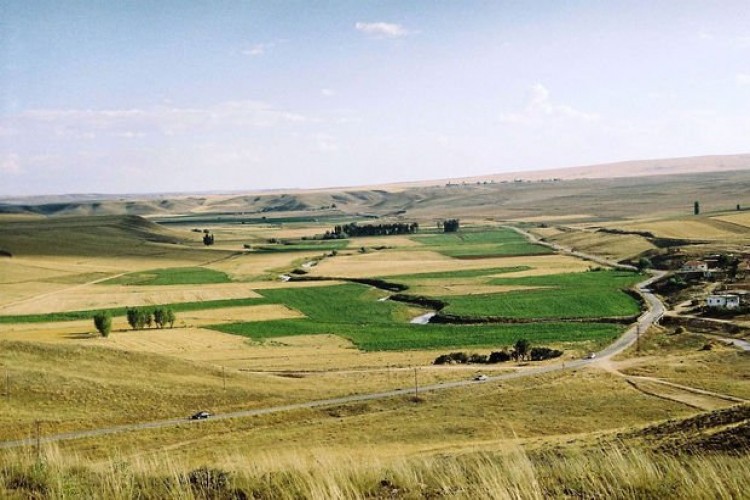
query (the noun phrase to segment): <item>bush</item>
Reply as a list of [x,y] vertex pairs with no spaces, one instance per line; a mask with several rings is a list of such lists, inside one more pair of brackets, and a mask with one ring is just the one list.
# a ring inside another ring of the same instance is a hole
[[488,360],[488,357],[489,356],[475,353],[469,356],[469,363],[485,364]]
[[488,363],[494,364],[496,363],[507,362],[511,360],[511,354],[504,350],[502,351],[494,351],[489,355],[488,359]]
[[533,361],[540,361],[560,357],[563,353],[562,351],[545,347],[533,347],[530,351],[530,359]]

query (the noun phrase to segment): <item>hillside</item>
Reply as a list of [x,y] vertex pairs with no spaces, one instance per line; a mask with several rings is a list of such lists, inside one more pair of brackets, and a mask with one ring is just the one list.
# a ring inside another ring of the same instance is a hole
[[130,215],[124,216],[89,217],[66,217],[0,222],[0,249],[15,256],[48,255],[137,255],[154,253],[159,246],[166,244],[176,246],[187,242],[186,238],[179,234],[140,217]]

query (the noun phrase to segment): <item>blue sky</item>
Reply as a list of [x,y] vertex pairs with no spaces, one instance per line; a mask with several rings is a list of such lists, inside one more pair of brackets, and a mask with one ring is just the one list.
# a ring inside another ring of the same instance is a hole
[[112,193],[323,187],[453,177],[649,158],[750,152],[750,8],[746,1],[401,1],[118,1],[0,1],[0,195],[97,192]]

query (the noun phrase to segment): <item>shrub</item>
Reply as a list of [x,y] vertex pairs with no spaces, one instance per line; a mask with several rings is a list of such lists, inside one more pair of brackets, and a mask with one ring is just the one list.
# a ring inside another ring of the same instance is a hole
[[482,364],[487,363],[488,359],[488,357],[489,356],[475,353],[469,356],[469,363],[473,363]]
[[562,351],[545,347],[533,347],[530,351],[530,359],[533,361],[539,361],[556,358],[562,355],[563,353]]
[[502,351],[492,351],[488,358],[488,363],[493,363],[491,364],[497,363],[506,362],[511,360],[511,354],[504,350]]

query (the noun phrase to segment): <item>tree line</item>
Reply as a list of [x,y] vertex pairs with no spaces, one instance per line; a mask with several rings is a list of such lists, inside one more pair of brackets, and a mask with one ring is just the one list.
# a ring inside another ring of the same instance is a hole
[[383,236],[392,235],[413,234],[418,232],[419,228],[419,224],[415,222],[411,223],[400,223],[360,225],[354,222],[348,224],[336,225],[332,231],[326,231],[323,239],[339,239],[351,237],[368,236]]
[[549,348],[544,346],[532,347],[530,342],[526,339],[519,339],[510,350],[493,351],[488,355],[474,353],[470,354],[463,352],[455,352],[438,356],[432,363],[436,365],[449,364],[492,364],[506,362],[511,360],[518,361],[539,361],[556,358],[562,355],[564,351]]
[[[153,309],[141,308],[132,308],[128,307],[126,311],[127,322],[133,330],[155,327],[164,329],[167,325],[172,329],[176,318],[174,311],[170,308],[165,308],[157,307]],[[104,311],[94,315],[93,319],[95,328],[102,336],[107,337],[111,332],[112,319],[110,312]]]

